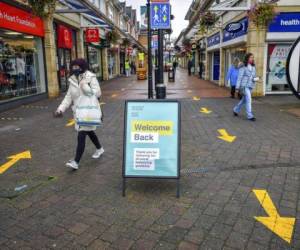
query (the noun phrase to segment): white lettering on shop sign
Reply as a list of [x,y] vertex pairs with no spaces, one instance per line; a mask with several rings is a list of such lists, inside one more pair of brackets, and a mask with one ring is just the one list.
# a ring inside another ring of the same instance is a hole
[[31,28],[36,28],[36,24],[35,23],[28,20],[21,19],[18,15],[14,16],[10,15],[5,12],[0,11],[0,19],[3,19],[7,21],[17,23],[21,25],[27,26]]
[[134,132],[132,133],[131,134],[131,142],[134,143],[159,143],[159,134],[157,133],[152,133],[138,132]]
[[281,25],[284,26],[285,26],[300,25],[300,20],[296,19],[291,19],[293,20],[281,20]]

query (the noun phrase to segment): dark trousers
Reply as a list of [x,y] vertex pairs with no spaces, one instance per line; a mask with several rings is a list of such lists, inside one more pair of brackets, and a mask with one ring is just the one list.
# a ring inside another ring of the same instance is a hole
[[235,96],[236,86],[231,86],[231,97],[234,98],[235,98]]
[[191,67],[189,67],[188,70],[188,74],[190,77],[191,73]]
[[97,136],[94,131],[79,131],[78,134],[78,140],[76,153],[75,160],[78,164],[79,163],[84,152],[85,149],[86,139],[87,134],[91,140],[98,150],[99,149],[101,148],[101,145],[99,141]]

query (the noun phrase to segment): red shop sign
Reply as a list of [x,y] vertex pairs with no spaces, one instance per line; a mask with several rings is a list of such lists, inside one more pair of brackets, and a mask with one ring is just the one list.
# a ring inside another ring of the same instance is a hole
[[22,33],[30,34],[31,35],[43,37],[44,35],[44,27],[42,19],[38,17],[34,16],[30,13],[12,6],[2,2],[0,2],[0,28],[3,28],[13,30]]
[[72,30],[62,25],[58,25],[58,47],[61,48],[71,49],[73,47]]
[[99,29],[95,28],[87,28],[85,32],[85,39],[87,43],[92,43],[92,42],[96,43],[100,42],[100,40]]

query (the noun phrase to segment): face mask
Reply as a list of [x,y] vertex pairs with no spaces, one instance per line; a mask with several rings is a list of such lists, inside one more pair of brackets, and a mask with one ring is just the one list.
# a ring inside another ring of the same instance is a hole
[[84,72],[80,69],[75,69],[72,71],[72,75],[73,74],[78,77],[79,75],[83,73]]

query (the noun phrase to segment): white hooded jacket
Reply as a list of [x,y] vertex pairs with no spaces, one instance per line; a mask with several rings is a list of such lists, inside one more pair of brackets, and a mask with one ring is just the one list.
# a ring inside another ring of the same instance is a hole
[[[62,102],[56,111],[64,113],[72,104],[72,107],[73,115],[75,115],[75,110],[77,105],[80,105],[79,100],[80,102],[80,96],[84,95],[88,96],[95,95],[98,99],[101,95],[101,91],[99,83],[96,77],[96,75],[89,71],[86,71],[83,75],[79,75],[78,79],[73,75],[68,79],[69,87],[66,95]],[[76,123],[74,128],[78,131],[91,131],[96,130],[96,126],[81,126],[79,127]]]

